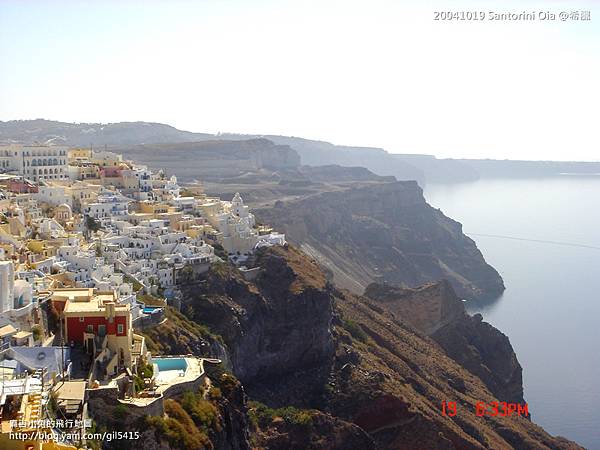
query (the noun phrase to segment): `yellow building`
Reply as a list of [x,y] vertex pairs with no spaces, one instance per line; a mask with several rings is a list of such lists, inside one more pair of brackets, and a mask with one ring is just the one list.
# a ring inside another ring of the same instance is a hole
[[206,241],[213,242],[219,242],[222,238],[222,234],[214,228],[209,224],[205,224],[201,225],[194,225],[189,228],[185,230],[186,235],[191,238],[201,238]]
[[26,245],[29,250],[33,253],[48,258],[55,256],[58,252],[58,248],[64,244],[64,242],[60,240],[46,240],[36,239],[27,241]]
[[142,213],[147,213],[155,215],[168,213],[170,208],[168,204],[152,202],[150,201],[143,201],[139,203],[139,211]]
[[154,218],[169,221],[170,228],[175,230],[179,229],[179,224],[182,219],[183,215],[182,211],[176,211],[171,207],[168,212],[164,213],[159,213],[154,215]]
[[201,212],[202,216],[208,219],[216,215],[221,212],[222,212],[223,208],[221,201],[218,199],[206,199],[206,201],[197,206]]
[[73,148],[69,149],[67,155],[69,163],[73,161],[81,160],[85,160],[90,161],[92,157],[92,150],[83,148]]
[[102,187],[100,183],[96,184],[87,182],[80,182],[78,181],[65,188],[65,193],[71,197],[73,206],[76,210],[80,210],[86,204],[95,202],[97,200],[99,191]]
[[123,162],[122,155],[117,154],[110,152],[93,152],[91,158],[91,162],[96,165],[103,168],[110,167],[120,167]]
[[5,213],[7,212],[9,208],[11,203],[9,199],[4,199],[0,200],[0,212]]
[[91,163],[76,162],[69,165],[69,178],[79,180],[96,179],[100,179],[100,172],[98,166]]

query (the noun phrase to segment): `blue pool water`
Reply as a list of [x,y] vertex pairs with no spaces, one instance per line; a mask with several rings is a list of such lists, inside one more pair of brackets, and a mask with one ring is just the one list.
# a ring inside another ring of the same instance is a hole
[[161,309],[161,307],[148,307],[148,306],[143,308],[143,312],[147,314],[150,314],[159,309]]
[[187,361],[183,358],[153,358],[152,361],[157,366],[159,371],[161,372],[173,370],[177,370],[186,371],[187,369]]

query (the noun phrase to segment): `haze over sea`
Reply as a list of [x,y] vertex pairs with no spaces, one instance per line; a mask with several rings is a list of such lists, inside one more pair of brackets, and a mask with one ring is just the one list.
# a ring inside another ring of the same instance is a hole
[[428,202],[462,224],[465,232],[476,241],[486,260],[500,272],[506,284],[506,290],[502,297],[487,305],[468,304],[469,313],[481,312],[486,320],[508,335],[523,368],[525,397],[534,421],[552,434],[565,436],[592,450],[600,450],[600,324],[600,176],[563,176],[546,179],[506,179],[480,180],[472,183],[427,185],[425,195]]

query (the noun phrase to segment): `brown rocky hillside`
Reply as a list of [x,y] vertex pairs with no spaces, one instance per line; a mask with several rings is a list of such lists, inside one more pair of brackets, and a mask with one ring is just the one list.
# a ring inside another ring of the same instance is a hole
[[462,232],[462,225],[426,203],[420,187],[414,182],[380,182],[346,186],[345,188],[278,202],[272,207],[264,207],[255,212],[259,219],[286,233],[287,237],[332,272],[334,284],[360,294],[373,281],[385,282],[413,287],[441,279],[448,279],[459,296],[467,299],[495,297],[503,291],[504,285],[497,271],[487,263],[473,241]]
[[[329,449],[361,448],[392,449],[575,449],[580,447],[564,439],[551,436],[526,417],[478,417],[475,413],[475,403],[510,399],[523,386],[501,386],[493,379],[483,379],[484,367],[494,372],[493,361],[521,372],[511,347],[498,331],[476,318],[470,329],[460,324],[469,317],[452,307],[452,288],[445,283],[407,293],[419,323],[412,323],[410,310],[391,307],[403,293],[391,292],[383,301],[338,290],[329,284],[316,263],[294,248],[263,249],[256,261],[264,271],[254,282],[245,281],[231,266],[218,265],[205,276],[182,287],[185,295],[182,311],[186,319],[201,323],[213,333],[222,336],[224,347],[230,357],[232,372],[238,376],[250,398],[261,403],[248,403],[250,442],[258,448],[273,449],[296,448]],[[458,402],[458,414],[454,417],[442,416],[442,401]],[[473,349],[463,346],[463,341],[477,341]],[[437,335],[449,326],[452,333]],[[425,311],[432,311],[434,317],[429,319]],[[160,341],[162,334],[158,331],[154,336]],[[376,297],[374,286],[368,291]],[[436,301],[450,304],[435,305]],[[436,321],[444,326],[433,326]]]

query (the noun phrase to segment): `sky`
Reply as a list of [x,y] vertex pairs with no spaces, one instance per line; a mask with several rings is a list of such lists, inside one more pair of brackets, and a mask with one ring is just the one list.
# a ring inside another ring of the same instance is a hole
[[[71,122],[148,121],[166,123],[188,131],[289,135],[329,141],[338,144],[381,147],[392,153],[423,153],[446,157],[552,160],[600,160],[600,131],[598,110],[600,103],[600,0],[497,1],[305,0],[188,0],[154,1],[0,0],[0,120],[43,118]],[[482,21],[434,20],[435,11],[473,11],[487,14]],[[490,12],[523,12],[536,12],[536,21],[490,21]],[[560,21],[559,12],[590,11],[590,21]],[[556,14],[556,20],[541,20],[540,11]]]

